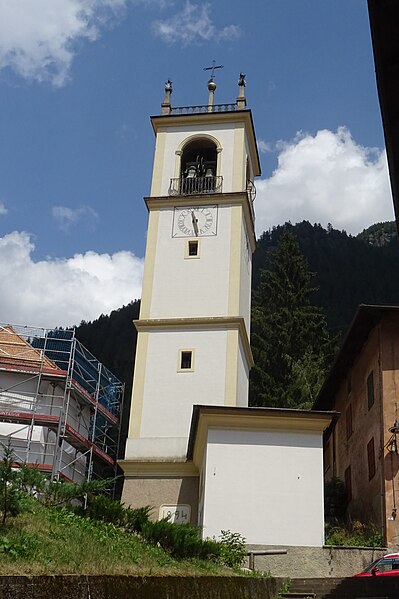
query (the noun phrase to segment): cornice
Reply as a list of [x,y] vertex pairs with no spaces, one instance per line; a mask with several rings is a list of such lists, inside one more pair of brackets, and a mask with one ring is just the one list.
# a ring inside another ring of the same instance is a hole
[[141,319],[133,321],[138,332],[147,332],[153,330],[177,330],[183,327],[192,330],[198,329],[213,330],[217,329],[228,330],[238,330],[242,343],[243,348],[249,368],[253,367],[254,363],[251,349],[245,322],[243,317],[198,317],[176,318],[152,319]]
[[255,176],[260,176],[261,172],[259,156],[256,141],[256,137],[251,110],[249,109],[221,112],[212,112],[181,114],[175,114],[151,116],[151,122],[156,136],[160,129],[166,130],[171,127],[186,125],[199,124],[226,123],[243,123],[247,129],[248,133],[247,137],[250,147],[250,151],[253,159],[254,173]]
[[254,228],[254,219],[249,204],[248,196],[246,191],[240,192],[219,193],[196,195],[190,195],[146,196],[144,198],[148,211],[157,210],[164,208],[170,208],[188,206],[229,205],[241,205],[244,211],[244,215],[250,240],[252,252],[256,250],[256,240]]
[[194,465],[192,461],[180,462],[168,462],[156,461],[152,462],[128,460],[118,460],[118,464],[123,470],[126,477],[140,478],[143,477],[167,477],[174,476],[178,477],[197,476],[199,475],[198,468]]

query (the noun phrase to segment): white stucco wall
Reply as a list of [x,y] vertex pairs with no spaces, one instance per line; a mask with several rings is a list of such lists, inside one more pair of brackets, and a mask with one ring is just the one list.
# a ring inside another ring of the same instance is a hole
[[263,432],[257,431],[232,431],[215,429],[209,431],[206,458],[206,486],[203,513],[203,535],[211,537],[226,529],[242,533],[249,544],[259,544],[297,546],[322,546],[324,541],[323,485],[322,452],[322,435],[317,433],[301,433],[278,431]]
[[[161,209],[159,215],[159,221],[154,270],[150,312],[150,318],[225,316],[228,310],[229,271],[231,233],[231,208],[227,206],[218,206],[217,213],[217,235],[211,236],[203,236],[199,238],[199,258],[186,258],[188,237],[172,237],[174,208]],[[189,197],[187,201],[189,206]]]
[[[225,399],[226,351],[227,333],[223,330],[210,331],[200,330],[183,331],[179,329],[175,331],[153,331],[149,334],[141,426],[140,437],[167,437],[188,438],[193,404],[223,405]],[[190,371],[178,371],[178,358],[180,349],[194,349],[194,369]]]

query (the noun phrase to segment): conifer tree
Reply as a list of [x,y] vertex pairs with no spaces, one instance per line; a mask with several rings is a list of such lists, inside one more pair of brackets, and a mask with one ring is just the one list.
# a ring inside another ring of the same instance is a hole
[[330,346],[326,320],[321,310],[310,303],[311,294],[316,290],[311,283],[312,276],[305,258],[300,252],[297,240],[291,232],[285,232],[281,237],[276,249],[271,253],[269,267],[261,273],[260,285],[254,293],[252,319],[252,348],[256,365],[251,372],[250,391],[250,405],[301,408],[310,408],[323,381]]

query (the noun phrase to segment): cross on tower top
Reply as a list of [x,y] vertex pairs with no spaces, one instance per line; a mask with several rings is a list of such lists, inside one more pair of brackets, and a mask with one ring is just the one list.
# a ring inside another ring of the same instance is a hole
[[212,62],[212,66],[203,68],[204,71],[211,70],[211,76],[210,80],[213,81],[215,77],[215,75],[214,71],[217,69],[224,68],[224,66],[222,65],[216,65],[216,61],[214,59]]

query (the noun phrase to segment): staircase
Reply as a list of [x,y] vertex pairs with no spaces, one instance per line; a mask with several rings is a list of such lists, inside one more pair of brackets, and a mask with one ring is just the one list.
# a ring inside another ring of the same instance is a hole
[[399,599],[399,576],[397,577],[375,577],[353,578],[308,578],[292,579],[288,591],[280,594],[281,599]]

